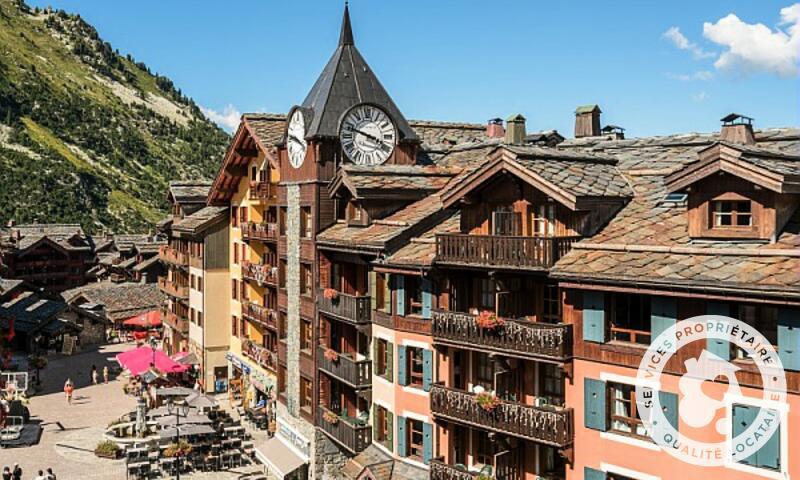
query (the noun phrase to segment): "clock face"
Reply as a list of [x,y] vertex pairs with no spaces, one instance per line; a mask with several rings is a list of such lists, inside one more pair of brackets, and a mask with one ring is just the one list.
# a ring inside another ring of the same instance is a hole
[[306,155],[307,145],[305,138],[306,131],[304,118],[301,111],[297,108],[290,118],[287,133],[287,147],[290,164],[295,168],[299,168],[302,164]]
[[383,110],[371,105],[358,105],[350,110],[343,119],[340,128],[340,142],[343,150],[349,159],[355,164],[368,166],[382,164],[389,158],[395,146],[397,135],[395,127],[391,119]]

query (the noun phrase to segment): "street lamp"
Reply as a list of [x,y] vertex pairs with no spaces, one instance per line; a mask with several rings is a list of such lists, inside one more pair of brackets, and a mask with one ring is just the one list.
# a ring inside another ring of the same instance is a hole
[[167,402],[167,410],[170,415],[174,414],[176,418],[176,435],[177,433],[176,442],[177,447],[176,466],[176,480],[180,480],[181,462],[181,458],[182,454],[180,446],[180,416],[186,417],[188,415],[189,407],[184,401],[177,403],[170,398]]

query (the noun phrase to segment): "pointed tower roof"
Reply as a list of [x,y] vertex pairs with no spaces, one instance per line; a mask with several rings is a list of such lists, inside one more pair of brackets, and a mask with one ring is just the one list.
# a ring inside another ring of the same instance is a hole
[[307,137],[338,137],[340,120],[345,112],[357,104],[370,103],[383,108],[396,124],[400,141],[418,141],[416,134],[355,46],[349,14],[349,8],[346,4],[342,22],[339,43],[335,51],[303,102],[302,107],[311,111],[312,116],[307,133]]

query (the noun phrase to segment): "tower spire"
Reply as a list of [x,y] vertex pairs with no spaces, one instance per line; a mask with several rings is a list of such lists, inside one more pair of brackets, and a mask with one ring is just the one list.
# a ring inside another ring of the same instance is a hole
[[349,13],[349,7],[348,2],[345,2],[345,6],[344,13],[341,30],[339,44],[340,46],[347,45],[354,45],[354,42]]

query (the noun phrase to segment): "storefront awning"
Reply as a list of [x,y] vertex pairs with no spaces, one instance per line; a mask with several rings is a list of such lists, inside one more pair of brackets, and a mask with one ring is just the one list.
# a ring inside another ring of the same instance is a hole
[[277,437],[273,437],[264,443],[255,447],[256,458],[268,467],[272,473],[280,478],[285,478],[307,462],[297,454],[293,450]]

